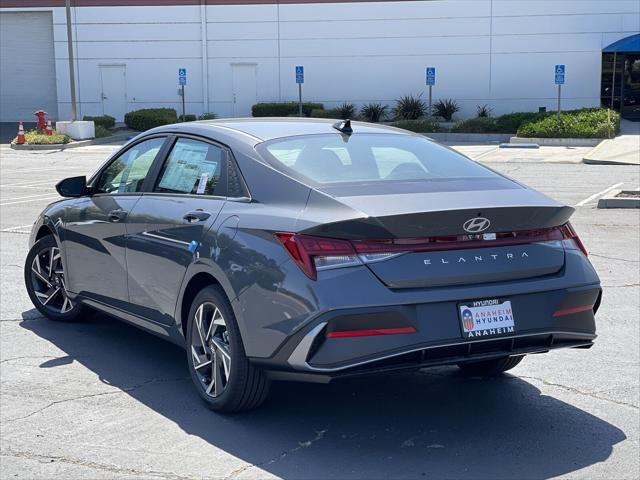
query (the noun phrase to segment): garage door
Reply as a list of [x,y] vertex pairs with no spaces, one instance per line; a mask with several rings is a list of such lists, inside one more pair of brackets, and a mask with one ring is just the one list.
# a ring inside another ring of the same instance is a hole
[[34,121],[33,111],[44,109],[52,118],[57,119],[57,105],[52,16],[51,12],[1,12],[0,20],[0,121]]

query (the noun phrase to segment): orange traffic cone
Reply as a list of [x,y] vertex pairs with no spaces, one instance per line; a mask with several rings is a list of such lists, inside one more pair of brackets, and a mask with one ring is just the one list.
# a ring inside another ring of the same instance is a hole
[[49,136],[53,135],[53,132],[52,127],[51,120],[48,120],[47,123],[45,132],[47,136]]
[[20,145],[24,144],[25,143],[25,139],[24,128],[22,122],[19,122],[19,127],[18,132],[17,139],[16,143]]

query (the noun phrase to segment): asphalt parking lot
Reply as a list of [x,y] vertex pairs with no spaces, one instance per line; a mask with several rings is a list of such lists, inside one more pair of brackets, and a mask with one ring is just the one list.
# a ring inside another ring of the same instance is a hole
[[597,317],[599,337],[591,350],[562,350],[527,358],[508,375],[495,379],[464,378],[454,367],[341,381],[326,385],[277,383],[264,407],[246,414],[222,417],[204,408],[189,381],[183,350],[110,318],[95,314],[80,324],[56,324],[42,318],[32,307],[23,286],[22,271],[30,226],[41,208],[58,197],[52,185],[64,177],[91,173],[114,149],[111,145],[47,152],[17,152],[0,146],[1,315],[0,320],[0,469],[2,478],[79,478],[220,479],[268,478],[309,479],[332,478],[409,478],[538,479],[554,477],[588,479],[639,479],[640,388],[640,216],[638,210],[597,210],[597,198],[612,187],[639,188],[639,167],[586,165],[579,162],[586,150],[549,147],[536,150],[502,150],[490,145],[465,145],[458,148],[483,163],[576,208],[572,222],[587,246],[604,288],[603,302]]

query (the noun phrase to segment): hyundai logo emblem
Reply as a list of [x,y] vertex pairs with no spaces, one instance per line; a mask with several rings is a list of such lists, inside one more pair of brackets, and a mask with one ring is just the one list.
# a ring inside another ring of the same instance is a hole
[[468,220],[463,224],[463,228],[466,232],[475,234],[482,232],[486,230],[490,227],[491,223],[487,218],[481,217],[476,217]]

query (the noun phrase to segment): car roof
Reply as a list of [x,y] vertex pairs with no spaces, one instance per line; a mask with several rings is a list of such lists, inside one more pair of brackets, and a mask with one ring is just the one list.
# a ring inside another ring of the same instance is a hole
[[[185,133],[196,130],[201,134],[208,130],[212,133],[241,134],[248,137],[252,137],[255,143],[291,136],[318,134],[334,134],[339,132],[332,127],[338,120],[334,119],[261,117],[262,118],[236,118],[208,120],[169,125],[155,129],[154,132],[165,131],[177,131]],[[388,133],[406,135],[412,135],[411,132],[384,125],[353,121],[351,125],[354,133]]]

